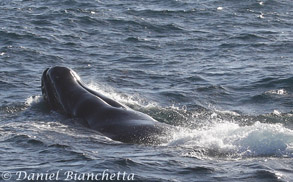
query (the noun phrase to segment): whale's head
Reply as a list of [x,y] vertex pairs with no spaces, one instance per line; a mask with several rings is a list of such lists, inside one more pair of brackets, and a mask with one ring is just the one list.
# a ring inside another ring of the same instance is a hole
[[50,109],[56,110],[59,111],[64,111],[66,110],[63,104],[62,99],[62,95],[66,94],[65,91],[68,90],[74,85],[78,84],[79,80],[79,76],[72,70],[68,68],[64,67],[57,66],[49,68],[48,68],[44,71],[42,75],[41,84],[42,94],[45,101],[49,105]]

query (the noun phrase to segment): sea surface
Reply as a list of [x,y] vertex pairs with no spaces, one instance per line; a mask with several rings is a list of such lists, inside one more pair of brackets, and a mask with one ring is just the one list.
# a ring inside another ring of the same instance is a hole
[[[101,174],[96,181],[139,181],[143,182],[244,181],[268,182],[273,181],[293,181],[293,4],[290,0],[114,0],[2,0],[0,6],[0,181],[86,181],[91,174]],[[127,144],[111,140],[99,133],[81,125],[79,119],[69,118],[56,112],[49,110],[41,95],[40,80],[45,68],[56,65],[69,67],[77,72],[86,85],[134,109],[148,114],[160,122],[175,126],[179,130],[171,134],[168,142],[158,145],[149,145]],[[117,178],[119,172],[127,175],[123,177]]]

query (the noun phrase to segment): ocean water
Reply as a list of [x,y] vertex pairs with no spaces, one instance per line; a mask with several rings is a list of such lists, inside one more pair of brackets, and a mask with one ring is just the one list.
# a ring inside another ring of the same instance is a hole
[[[293,5],[291,0],[171,0],[165,1],[143,0],[63,0],[2,0],[0,4],[0,131],[0,181],[91,181],[90,174],[101,174],[96,181],[147,181],[151,182],[214,181],[293,181],[293,30]],[[128,144],[117,142],[81,125],[78,119],[70,118],[49,110],[41,96],[40,81],[42,71],[46,68],[55,65],[67,66],[74,69],[88,86],[134,109],[148,114],[160,122],[167,123],[178,128],[177,132],[172,133],[168,142],[160,145],[146,145]],[[126,174],[117,178],[119,172]],[[110,179],[109,175],[116,176]]]

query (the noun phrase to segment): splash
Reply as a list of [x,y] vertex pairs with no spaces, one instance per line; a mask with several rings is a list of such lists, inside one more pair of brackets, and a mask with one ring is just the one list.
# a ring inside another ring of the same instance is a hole
[[31,96],[27,98],[25,102],[25,105],[28,107],[33,105],[34,104],[38,103],[42,100],[42,96]]
[[110,98],[121,103],[129,105],[144,107],[153,107],[157,106],[157,103],[153,102],[147,101],[143,99],[137,95],[129,95],[117,93],[117,92],[113,90],[114,89],[106,85],[100,85],[94,82],[92,82],[86,85],[89,87],[89,88],[98,92],[105,96]]
[[241,126],[237,123],[223,122],[222,123],[218,123],[198,129],[191,130],[187,129],[181,129],[181,131],[173,133],[172,140],[167,144],[170,146],[179,146],[188,149],[203,149],[211,155],[219,155],[239,157],[273,156],[280,157],[293,157],[293,130],[286,128],[281,124],[271,124],[256,122],[252,125],[246,126]]

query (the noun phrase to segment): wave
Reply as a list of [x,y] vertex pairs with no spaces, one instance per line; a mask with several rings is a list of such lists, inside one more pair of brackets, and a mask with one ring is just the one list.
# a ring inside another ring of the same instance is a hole
[[265,156],[276,157],[293,157],[293,130],[287,128],[280,124],[270,124],[257,122],[252,125],[242,126],[236,123],[228,122],[224,122],[220,123],[216,123],[210,126],[204,126],[206,127],[191,130],[187,129],[181,129],[181,131],[173,133],[173,137],[167,145],[168,146],[178,146],[182,148],[184,152],[183,155],[191,157],[201,158],[202,157],[217,156],[237,158],[240,157],[261,157]]
[[131,9],[126,12],[127,14],[137,16],[144,16],[149,18],[150,17],[157,18],[168,17],[168,18],[171,16],[178,16],[182,14],[184,15],[189,14],[194,14],[198,13],[199,10],[198,10],[194,8],[192,9],[163,9],[159,10],[151,9],[141,9],[143,10],[135,9]]
[[114,26],[119,26],[119,28],[123,28],[124,27],[128,29],[131,27],[135,28],[135,30],[140,29],[146,29],[159,33],[164,33],[169,32],[167,33],[174,32],[180,32],[184,31],[184,29],[175,23],[167,23],[155,22],[151,22],[139,20],[132,20],[120,18],[121,19],[110,19],[106,20],[106,21]]
[[9,138],[2,142],[9,142],[19,145],[26,147],[29,146],[35,146],[33,147],[40,146],[44,146],[44,143],[40,140],[36,139],[35,137],[23,134],[19,134],[19,135],[10,136]]
[[290,90],[292,90],[293,86],[293,77],[281,78],[269,77],[267,77],[253,83],[252,84],[253,87],[256,88],[275,88],[277,87],[282,88],[286,88]]
[[231,40],[235,40],[233,39],[240,40],[246,42],[258,42],[265,41],[269,40],[269,38],[264,36],[265,35],[260,35],[256,33],[241,33],[237,35],[235,35],[229,38]]
[[[20,40],[22,41],[27,40],[34,40],[38,42],[47,43],[52,43],[50,39],[44,36],[38,35],[34,33],[30,32],[22,31],[18,31],[17,33],[9,30],[2,29],[1,31],[0,29],[0,36],[3,37],[4,37],[4,41],[5,43],[12,40],[16,41],[16,42]],[[23,29],[25,27],[18,27],[19,29]]]

